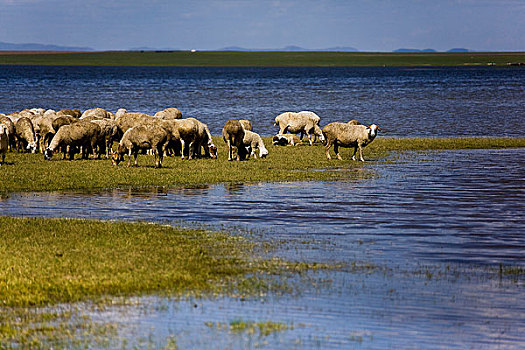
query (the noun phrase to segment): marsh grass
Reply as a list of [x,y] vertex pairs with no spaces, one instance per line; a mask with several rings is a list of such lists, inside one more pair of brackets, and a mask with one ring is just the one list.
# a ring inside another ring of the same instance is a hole
[[[287,262],[276,258],[264,259],[259,256],[260,243],[255,240],[222,232],[214,232],[198,229],[182,229],[156,224],[111,222],[73,219],[18,218],[0,216],[0,348],[23,345],[42,349],[56,343],[66,347],[118,340],[114,325],[94,322],[70,303],[89,301],[101,307],[114,299],[147,294],[166,295],[173,297],[201,297],[206,296],[257,297],[272,293],[290,293],[287,277],[304,271],[331,268],[327,265]],[[67,309],[46,307],[65,303]]]
[[402,66],[406,67],[415,66],[469,66],[493,64],[502,65],[512,62],[525,62],[525,53],[521,52],[475,53],[378,53],[352,52],[246,52],[224,51],[203,51],[199,52],[181,51],[165,51],[161,52],[149,51],[109,51],[105,52],[45,53],[0,53],[0,65],[60,65],[105,66],[209,66],[271,67],[276,66],[298,67],[305,66]]
[[266,279],[260,275],[283,274],[321,267],[302,263],[290,263],[275,259],[256,258],[256,241],[223,233],[192,229],[182,229],[155,224],[110,222],[85,220],[0,217],[0,306],[28,306],[67,303],[110,296],[125,296],[166,291],[174,295],[255,295],[279,288],[279,284]]
[[[6,159],[7,163],[0,167],[0,194],[6,195],[11,192],[34,191],[79,190],[159,186],[169,187],[219,183],[239,183],[267,181],[329,181],[345,179],[358,180],[368,178],[374,175],[362,163],[350,160],[352,149],[341,149],[342,161],[326,159],[324,146],[317,142],[313,147],[303,145],[292,147],[273,146],[270,138],[263,138],[271,154],[265,159],[251,159],[240,162],[227,160],[227,150],[223,141],[215,137],[215,142],[219,149],[219,158],[215,160],[207,159],[188,160],[172,157],[165,157],[162,169],[153,169],[153,156],[139,155],[139,167],[128,168],[124,163],[115,168],[108,159],[63,161],[57,155],[50,161],[45,161],[42,154],[30,154],[8,153]],[[490,148],[506,148],[525,147],[525,138],[405,138],[379,137],[364,149],[364,157],[369,161],[382,161],[393,152]],[[341,169],[345,171],[315,171],[320,169]]]

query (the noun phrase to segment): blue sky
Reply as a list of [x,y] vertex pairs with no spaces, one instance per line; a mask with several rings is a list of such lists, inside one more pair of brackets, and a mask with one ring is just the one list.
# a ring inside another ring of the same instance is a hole
[[14,43],[35,43],[91,47],[98,50],[123,50],[136,47],[142,47],[209,50],[232,46],[251,48],[280,48],[291,45],[314,49],[342,46],[354,47],[362,51],[390,51],[400,48],[434,49],[441,51],[459,47],[480,51],[525,51],[525,0],[322,0],[171,0],[0,0],[0,41]]

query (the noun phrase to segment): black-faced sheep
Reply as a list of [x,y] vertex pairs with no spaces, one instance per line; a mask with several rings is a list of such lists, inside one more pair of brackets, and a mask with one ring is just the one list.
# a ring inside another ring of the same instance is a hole
[[93,123],[85,121],[79,121],[68,125],[63,125],[57,132],[44,152],[44,157],[46,160],[50,160],[56,150],[61,148],[65,152],[66,147],[69,147],[69,159],[73,160],[78,147],[82,149],[82,158],[87,160],[89,152],[93,152],[93,157],[96,158],[96,151],[101,139],[101,130],[99,126]]
[[16,137],[18,146],[18,150],[25,149],[33,153],[36,153],[37,145],[37,140],[35,131],[33,125],[31,121],[28,117],[21,117],[16,121],[15,126]]
[[379,129],[377,125],[373,124],[369,127],[362,125],[351,125],[347,123],[334,122],[327,125],[322,130],[326,140],[325,145],[327,159],[331,159],[329,152],[330,147],[334,145],[334,151],[338,159],[342,159],[339,153],[339,146],[344,147],[354,147],[352,159],[356,161],[355,157],[358,147],[359,149],[359,160],[364,161],[362,154],[362,148],[374,140]]
[[239,120],[228,120],[222,130],[223,140],[227,143],[228,147],[228,160],[230,161],[234,159],[234,158],[239,161],[242,159],[245,152],[245,149],[243,145],[244,134],[245,132],[243,127]]
[[300,133],[302,138],[303,132],[308,138],[310,145],[314,145],[311,136],[314,135],[318,137],[321,141],[325,140],[319,125],[320,118],[315,113],[307,111],[302,111],[297,113],[293,112],[286,112],[279,115],[275,118],[275,125],[280,127],[279,134],[284,134],[288,132],[292,134],[296,134]]
[[162,167],[164,148],[168,140],[168,134],[164,128],[156,125],[140,125],[128,129],[124,134],[118,146],[117,151],[112,155],[112,161],[116,167],[120,162],[124,160],[124,154],[128,153],[128,167],[131,166],[131,157],[134,156],[134,165],[138,166],[137,160],[138,152],[141,150],[153,150],[155,157],[155,168],[159,168]]
[[243,144],[246,149],[248,155],[252,154],[254,158],[257,158],[256,151],[258,148],[260,158],[265,158],[269,153],[263,142],[263,141],[259,134],[253,132],[248,130],[244,130]]

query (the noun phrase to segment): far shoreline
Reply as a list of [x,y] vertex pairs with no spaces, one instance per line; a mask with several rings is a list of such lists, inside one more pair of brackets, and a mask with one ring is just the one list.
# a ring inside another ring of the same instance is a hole
[[268,51],[210,51],[178,50],[169,51],[159,50],[157,51],[0,51],[0,65],[32,65],[69,66],[129,66],[204,67],[426,67],[495,66],[500,67],[525,66],[525,52],[484,52],[438,53],[418,52],[402,53],[356,52]]

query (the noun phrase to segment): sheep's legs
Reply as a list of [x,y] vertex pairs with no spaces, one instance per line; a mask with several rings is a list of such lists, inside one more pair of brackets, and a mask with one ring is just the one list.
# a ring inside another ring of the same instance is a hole
[[328,160],[331,160],[331,157],[329,153],[329,149],[330,149],[332,145],[331,142],[327,141],[327,142],[325,146],[326,155]]
[[355,158],[358,146],[356,146],[355,145],[354,150],[352,157],[352,161],[353,159],[355,162],[356,158]]
[[360,145],[358,146],[359,148],[360,161],[364,162],[365,161],[362,154],[362,146]]
[[227,143],[229,153],[228,156],[228,161],[231,161],[233,157],[233,151],[231,143],[231,142],[228,138]]
[[339,153],[339,147],[337,143],[334,143],[334,151],[338,160],[342,160],[342,158]]

